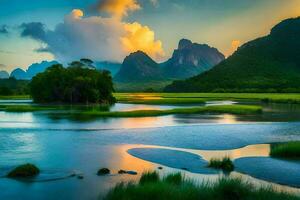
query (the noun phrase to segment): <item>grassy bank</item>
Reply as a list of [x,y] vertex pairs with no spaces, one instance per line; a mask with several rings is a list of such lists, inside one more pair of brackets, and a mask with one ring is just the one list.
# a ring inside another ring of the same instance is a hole
[[197,103],[197,101],[201,102],[216,100],[223,100],[246,101],[261,101],[265,102],[284,103],[300,103],[300,94],[273,93],[145,93],[116,93],[115,96],[120,102],[127,102],[134,103],[132,102],[141,103],[149,103],[153,102],[156,103],[158,99],[161,100],[157,102],[164,102],[172,101],[169,99],[176,99],[173,101],[178,101],[178,102],[182,101],[184,103]]
[[139,199],[147,200],[151,200],[155,199],[160,200],[165,200],[169,199],[176,200],[203,200],[201,199],[210,200],[249,200],[253,199],[260,200],[280,200],[284,199],[295,200],[299,200],[300,198],[286,193],[280,193],[271,188],[262,188],[264,187],[256,188],[251,184],[238,179],[223,178],[214,183],[206,183],[199,185],[196,184],[190,180],[183,178],[181,174],[173,174],[161,179],[156,172],[143,174],[139,182],[140,183],[120,183],[111,190],[104,199],[109,200],[141,200]]
[[297,142],[291,142],[279,144],[272,144],[271,147],[270,155],[273,157],[283,158],[290,159],[300,159],[300,141],[295,141]]
[[188,114],[209,113],[218,113],[239,114],[250,114],[261,113],[263,109],[259,106],[237,105],[225,105],[223,106],[216,106],[200,107],[184,108],[180,108],[165,110],[139,110],[135,111],[113,112],[103,112],[95,110],[88,111],[80,113],[82,115],[87,115],[101,117],[140,117],[159,116],[177,114]]
[[31,99],[29,95],[10,95],[6,96],[0,96],[0,100],[29,100]]
[[27,112],[46,111],[63,111],[67,112],[72,111],[83,112],[89,110],[95,110],[99,112],[107,111],[109,110],[109,106],[101,105],[89,105],[91,106],[85,105],[0,105],[0,110],[8,112]]

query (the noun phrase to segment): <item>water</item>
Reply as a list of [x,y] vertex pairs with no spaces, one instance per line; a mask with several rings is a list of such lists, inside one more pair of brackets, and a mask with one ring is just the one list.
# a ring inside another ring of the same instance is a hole
[[[267,157],[269,152],[269,143],[296,140],[300,140],[300,106],[285,106],[273,104],[264,105],[265,115],[250,115],[241,117],[227,114],[217,115],[178,115],[158,117],[108,119],[91,119],[82,121],[67,119],[62,116],[54,116],[47,112],[21,113],[12,113],[0,112],[0,171],[4,171],[10,167],[29,162],[38,165],[43,171],[44,177],[64,177],[60,180],[41,182],[24,182],[0,177],[0,199],[95,199],[103,197],[107,191],[119,181],[137,180],[143,171],[156,169],[161,164],[134,157],[126,152],[131,148],[170,148],[174,150],[189,152],[198,155],[207,161],[212,157],[228,155],[235,159],[250,157]],[[162,174],[178,171],[182,172],[198,181],[215,180],[221,175],[210,175],[198,174],[163,166]],[[169,106],[118,104],[111,110],[162,109],[170,109],[178,106]],[[258,184],[270,184],[258,178],[254,178],[242,173],[234,172],[231,176],[242,176]],[[108,166],[112,171],[112,175],[101,177],[96,176],[97,169]],[[121,169],[138,171],[138,175],[118,175],[117,171]],[[300,192],[299,190],[292,187],[274,184],[280,190],[286,190],[294,192]],[[84,179],[80,180],[75,177],[65,177],[70,172],[83,173]],[[50,172],[60,172],[60,174],[54,173]]]

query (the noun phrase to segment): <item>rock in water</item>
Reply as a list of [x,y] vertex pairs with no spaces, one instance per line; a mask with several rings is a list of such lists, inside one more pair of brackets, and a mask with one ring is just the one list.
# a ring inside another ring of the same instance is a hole
[[7,176],[11,178],[23,178],[32,177],[37,175],[41,172],[40,171],[35,165],[31,164],[25,164],[17,167],[10,172],[9,172]]
[[97,174],[98,176],[110,174],[110,170],[107,168],[102,168],[98,170]]

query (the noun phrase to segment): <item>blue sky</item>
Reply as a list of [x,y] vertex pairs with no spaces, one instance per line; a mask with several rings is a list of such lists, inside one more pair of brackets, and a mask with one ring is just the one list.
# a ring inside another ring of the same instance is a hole
[[[181,38],[187,38],[199,43],[206,43],[219,49],[220,51],[228,56],[234,51],[232,44],[241,44],[245,42],[267,34],[272,26],[284,19],[300,15],[300,0],[158,0],[154,2],[153,0],[136,0],[142,9],[127,12],[128,16],[123,16],[122,23],[129,23],[138,22],[142,27],[146,26],[155,34],[155,38],[154,42],[159,40],[162,44],[165,59],[169,57]],[[74,8],[82,10],[86,18],[94,16],[99,16],[106,17],[110,15],[105,12],[97,12],[91,9],[92,5],[96,4],[98,0],[0,0],[0,27],[6,26],[9,34],[0,33],[0,64],[1,68],[10,71],[17,66],[25,68],[31,63],[46,60],[58,59],[58,55],[54,51],[38,53],[36,49],[50,45],[43,41],[35,40],[29,37],[20,37],[20,28],[18,28],[22,23],[37,22],[42,22],[45,26],[47,30],[54,30],[56,25],[63,22],[65,16],[70,14]],[[122,53],[116,59],[120,60],[123,55]],[[64,57],[60,53],[59,58]],[[101,48],[98,53],[101,54]]]

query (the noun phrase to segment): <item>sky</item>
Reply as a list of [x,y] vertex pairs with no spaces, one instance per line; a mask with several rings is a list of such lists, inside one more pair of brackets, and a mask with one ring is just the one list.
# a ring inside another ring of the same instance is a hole
[[85,57],[100,61],[110,61],[121,62],[129,53],[139,50],[146,52],[156,61],[161,62],[169,58],[181,39],[186,38],[198,43],[205,43],[218,49],[227,56],[231,55],[239,46],[246,42],[268,34],[272,27],[284,19],[300,16],[300,0],[41,0],[0,0],[0,70],[10,71],[17,67],[25,69],[31,64],[45,60],[56,60],[65,63]]

